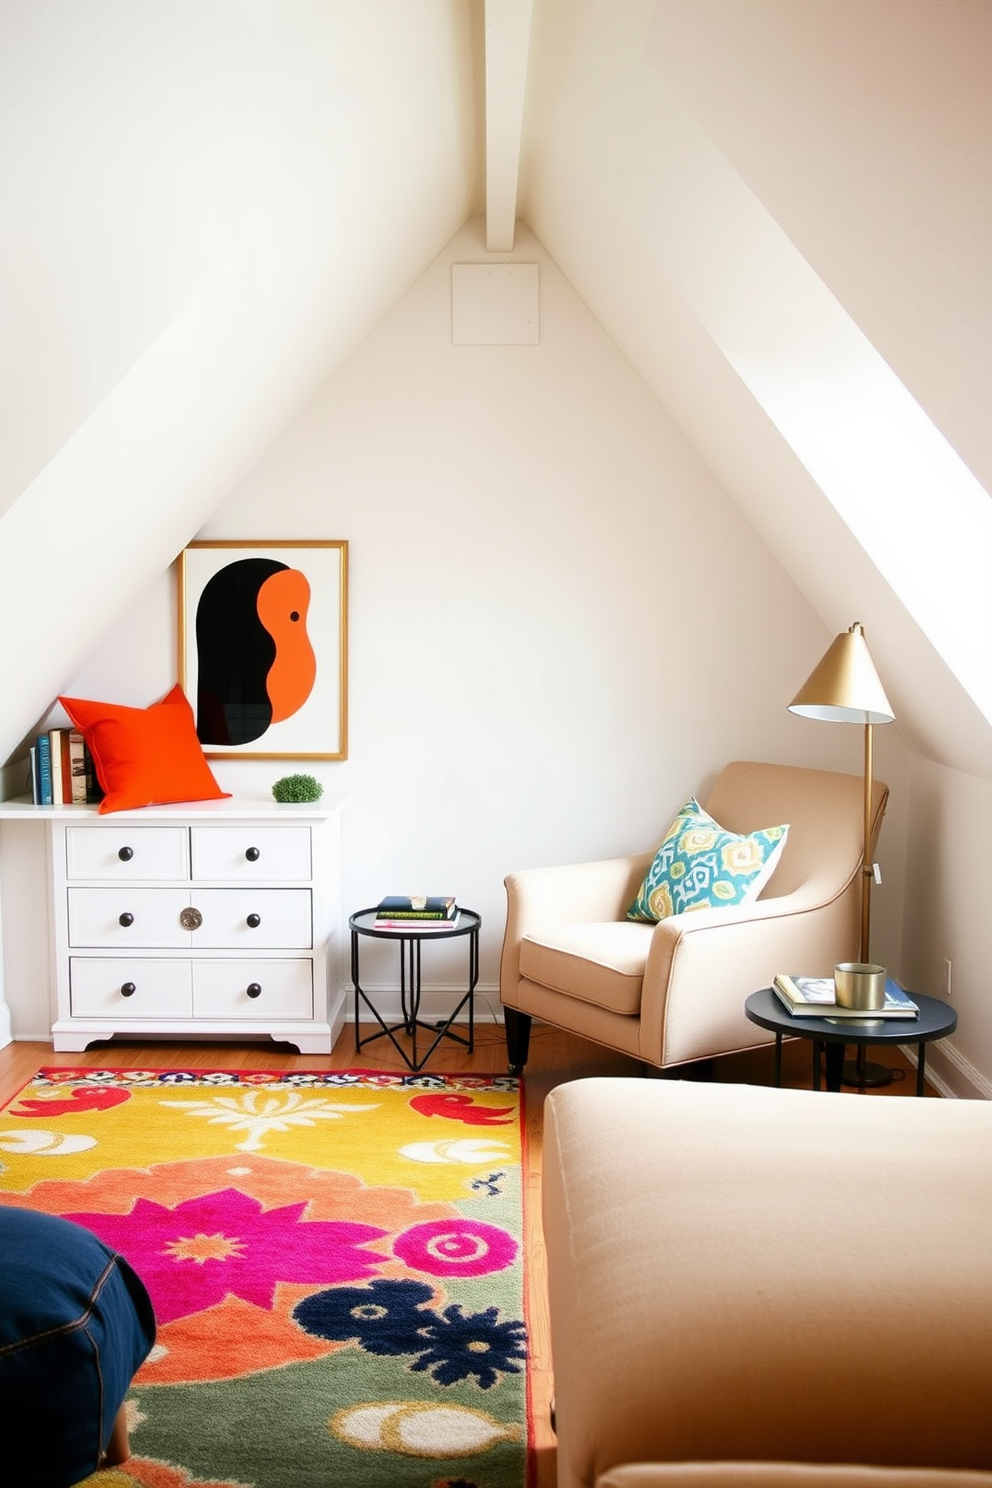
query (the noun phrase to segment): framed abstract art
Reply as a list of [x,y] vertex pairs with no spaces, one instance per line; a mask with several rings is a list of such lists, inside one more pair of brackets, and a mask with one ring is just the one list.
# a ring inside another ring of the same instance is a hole
[[179,681],[193,709],[199,741],[206,756],[260,759],[345,759],[347,755],[347,541],[207,540],[190,543],[177,560],[179,647]]

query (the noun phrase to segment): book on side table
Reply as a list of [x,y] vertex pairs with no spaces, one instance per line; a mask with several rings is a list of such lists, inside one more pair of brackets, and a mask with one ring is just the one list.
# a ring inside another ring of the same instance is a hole
[[911,1019],[918,1015],[918,1008],[909,995],[890,978],[886,978],[885,1003],[882,1008],[869,1010],[845,1007],[837,1003],[833,978],[804,977],[800,975],[780,973],[775,976],[772,989],[786,1009],[795,1016],[815,1016],[831,1018],[857,1018],[866,1019],[894,1018]]
[[458,911],[454,896],[387,896],[378,903],[375,928],[380,929],[428,931],[443,931],[453,929],[458,921]]

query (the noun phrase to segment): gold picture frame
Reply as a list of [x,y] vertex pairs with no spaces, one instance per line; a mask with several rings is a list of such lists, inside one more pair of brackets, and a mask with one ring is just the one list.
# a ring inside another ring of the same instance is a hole
[[347,759],[347,686],[348,543],[341,540],[204,540],[191,543],[176,560],[179,681],[191,705],[204,754],[214,758],[341,760]]

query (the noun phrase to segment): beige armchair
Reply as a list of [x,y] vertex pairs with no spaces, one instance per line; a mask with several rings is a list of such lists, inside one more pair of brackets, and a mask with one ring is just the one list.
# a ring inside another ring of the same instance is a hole
[[[771,878],[755,903],[672,915],[655,924],[625,920],[626,912],[655,854],[517,872],[505,878],[509,906],[499,975],[510,1069],[519,1074],[527,1060],[531,1021],[535,1017],[662,1069],[762,1045],[774,1038],[745,1019],[744,1000],[782,971],[831,976],[836,962],[858,959],[864,819],[863,777],[773,764],[737,762],[726,765],[704,805],[719,824],[736,834],[788,822],[788,840]],[[887,785],[874,781],[872,842],[876,842],[888,796]]]

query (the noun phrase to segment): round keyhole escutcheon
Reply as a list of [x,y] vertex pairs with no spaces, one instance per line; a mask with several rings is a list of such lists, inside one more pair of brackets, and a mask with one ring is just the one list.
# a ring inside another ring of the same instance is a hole
[[202,925],[203,921],[202,913],[196,907],[187,907],[180,911],[179,920],[181,927],[188,931],[194,931]]
[[132,913],[124,911],[118,916],[118,922],[122,927],[127,928],[131,926],[134,922],[134,917]]
[[118,851],[118,858],[123,862],[128,862],[134,857],[134,850],[129,846],[124,844]]
[[131,981],[123,983],[120,989],[120,993],[123,997],[128,998],[134,995],[136,991],[136,984]]
[[255,846],[249,846],[245,852],[245,858],[250,862],[256,862],[260,857],[260,849]]
[[261,916],[257,913],[252,912],[247,916],[246,921],[248,927],[253,929],[259,927],[261,923]]
[[261,995],[262,989],[261,984],[254,982],[247,986],[246,990],[248,998],[255,999]]

